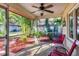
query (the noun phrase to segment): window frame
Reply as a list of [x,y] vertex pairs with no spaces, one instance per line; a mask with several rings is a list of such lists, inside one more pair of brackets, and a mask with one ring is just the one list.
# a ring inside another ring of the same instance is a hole
[[77,19],[78,21],[77,16],[77,11],[79,8],[78,6],[76,9],[76,39],[79,40],[77,37]]
[[[67,33],[68,37],[67,35],[68,40],[72,41],[70,42],[75,42],[73,41],[77,39],[76,35],[77,37],[77,18],[76,11],[79,7],[79,4],[77,4],[73,7],[72,8],[68,13],[68,15],[67,13],[68,17],[67,20],[68,18],[67,22],[68,21],[67,29]],[[73,13],[73,18],[74,16],[73,23],[73,28],[74,32],[73,30],[73,37],[74,35],[73,39],[69,37],[69,15],[72,11]],[[74,28],[75,28],[76,29],[74,29]]]
[[[68,18],[68,27],[70,27],[70,14],[74,12],[72,11],[68,15],[69,18]],[[68,28],[68,36],[70,39],[73,39],[73,37],[72,38],[70,37],[69,32],[70,32],[70,28]],[[74,20],[74,15],[73,15],[73,20],[72,21]],[[72,34],[74,33],[74,29]],[[73,27],[74,27],[74,24],[73,24]],[[73,35],[73,36],[75,36]],[[74,22],[73,22],[74,23]]]

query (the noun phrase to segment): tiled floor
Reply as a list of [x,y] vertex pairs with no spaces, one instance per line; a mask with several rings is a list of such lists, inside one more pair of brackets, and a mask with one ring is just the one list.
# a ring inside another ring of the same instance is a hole
[[17,54],[17,55],[22,56],[47,56],[51,50],[52,48],[51,44],[50,46],[51,43],[49,43],[45,42],[47,43],[43,43],[33,46],[32,46],[28,48],[23,49],[22,51]]

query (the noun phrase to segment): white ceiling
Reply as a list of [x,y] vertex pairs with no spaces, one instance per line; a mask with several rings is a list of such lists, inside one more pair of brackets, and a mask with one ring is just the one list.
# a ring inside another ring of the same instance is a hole
[[[40,13],[43,11],[38,11],[32,14],[34,14],[34,15],[39,17],[39,18],[47,18],[57,16],[61,16],[61,14],[64,10],[68,4],[66,3],[51,3],[53,5],[54,6],[46,10],[50,10],[55,12],[53,13],[44,12],[44,16],[42,17],[40,15]],[[33,6],[38,6],[39,8],[40,4],[41,3],[20,3],[21,7],[22,6],[30,12],[32,12],[38,10],[38,9],[31,6],[35,5]],[[51,4],[49,3],[47,3],[45,4],[43,5],[45,6]]]

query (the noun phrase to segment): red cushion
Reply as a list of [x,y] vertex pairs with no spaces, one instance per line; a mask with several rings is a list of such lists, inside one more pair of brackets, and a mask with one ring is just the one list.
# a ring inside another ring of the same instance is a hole
[[65,36],[66,35],[60,35],[58,38],[54,39],[53,38],[53,43],[57,43],[62,44],[64,40]]

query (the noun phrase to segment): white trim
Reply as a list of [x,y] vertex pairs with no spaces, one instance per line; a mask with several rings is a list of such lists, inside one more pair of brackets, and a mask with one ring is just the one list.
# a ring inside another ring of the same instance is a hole
[[73,38],[76,39],[76,35],[77,37],[76,32],[76,19],[77,21],[76,16],[76,8],[73,12],[73,18],[74,16],[73,21],[73,31],[74,29],[73,34]]
[[67,28],[67,33],[68,31],[67,35],[68,33],[67,37],[69,38],[69,13],[67,17],[68,17],[68,18],[67,22],[68,20]]
[[79,40],[77,40],[76,43],[77,46],[79,46]]
[[68,40],[72,41],[73,43],[74,41],[74,39],[73,39],[68,36]]

